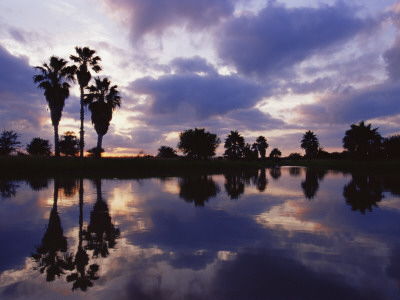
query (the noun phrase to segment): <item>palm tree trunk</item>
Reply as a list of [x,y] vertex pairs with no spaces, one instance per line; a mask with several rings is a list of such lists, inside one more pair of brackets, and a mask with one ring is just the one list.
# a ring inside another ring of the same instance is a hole
[[84,149],[84,90],[82,85],[80,88],[80,106],[81,104],[80,111],[80,119],[81,123],[80,130],[80,157],[83,157]]
[[83,185],[83,178],[80,179],[79,190],[79,246],[81,249],[82,245],[82,237],[83,219],[83,196],[84,192]]
[[55,151],[55,156],[58,157],[60,156],[59,145],[59,141],[58,128],[58,124],[56,125],[54,125],[54,135]]
[[103,135],[99,134],[98,133],[97,149],[97,153],[98,157],[101,157],[102,143]]
[[59,182],[57,178],[54,178],[53,187],[54,191],[53,192],[53,210],[56,211],[57,211],[58,194],[59,190]]

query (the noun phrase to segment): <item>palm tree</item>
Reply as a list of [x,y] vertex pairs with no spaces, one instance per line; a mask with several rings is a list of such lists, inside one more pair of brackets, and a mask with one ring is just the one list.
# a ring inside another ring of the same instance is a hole
[[379,133],[377,128],[371,129],[372,124],[365,125],[364,121],[362,121],[358,124],[352,124],[350,129],[346,131],[343,140],[343,147],[349,151],[350,153],[359,158],[364,158],[372,156],[378,152],[381,146],[382,137]]
[[80,157],[83,157],[84,147],[84,90],[88,85],[91,78],[91,74],[89,70],[89,66],[94,72],[98,73],[102,69],[98,62],[102,59],[98,56],[94,56],[96,51],[91,49],[87,47],[82,48],[78,47],[74,47],[78,56],[70,55],[70,59],[77,64],[76,76],[80,87],[80,119],[81,123],[80,130],[80,139],[79,143],[80,151]]
[[225,140],[224,148],[226,149],[224,155],[225,156],[230,159],[235,160],[242,158],[244,153],[245,145],[245,141],[244,139],[238,131],[231,131],[230,133]]
[[107,133],[112,117],[113,112],[116,107],[120,107],[121,103],[121,98],[117,89],[118,86],[116,85],[110,87],[111,82],[106,78],[100,79],[98,76],[95,80],[95,85],[92,85],[87,88],[89,90],[89,94],[86,95],[85,102],[89,104],[89,108],[91,112],[91,119],[96,131],[98,135],[97,147],[96,151],[96,155],[100,157],[102,150],[102,142],[103,136]]
[[265,137],[263,136],[258,136],[256,140],[255,147],[260,154],[261,159],[265,159],[266,154],[266,150],[269,146]]
[[40,75],[34,75],[33,78],[34,83],[37,83],[39,88],[44,90],[44,95],[48,104],[50,111],[52,124],[54,128],[55,150],[55,156],[60,156],[59,147],[58,127],[62,115],[62,111],[65,105],[65,101],[69,96],[69,90],[70,86],[68,82],[74,82],[74,75],[76,68],[75,66],[67,66],[67,61],[61,58],[54,56],[50,56],[49,64],[45,63],[41,66],[36,66],[35,69],[39,71]]
[[313,131],[308,130],[303,136],[302,140],[301,141],[301,148],[305,150],[306,154],[305,156],[309,158],[314,158],[317,156],[320,145],[317,137],[314,133]]

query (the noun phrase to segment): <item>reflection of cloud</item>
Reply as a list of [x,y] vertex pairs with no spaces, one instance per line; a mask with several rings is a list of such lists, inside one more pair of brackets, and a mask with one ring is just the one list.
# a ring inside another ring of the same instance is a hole
[[278,227],[288,231],[298,231],[313,232],[322,231],[322,224],[310,221],[305,221],[300,219],[301,215],[304,214],[305,209],[303,204],[305,202],[293,201],[288,201],[284,203],[284,204],[272,207],[268,212],[265,212],[255,216],[256,222],[265,227],[274,228]]

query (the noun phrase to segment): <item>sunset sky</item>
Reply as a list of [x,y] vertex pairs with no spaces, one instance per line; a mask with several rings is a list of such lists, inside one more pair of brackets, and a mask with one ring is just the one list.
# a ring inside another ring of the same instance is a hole
[[[47,138],[53,143],[53,130],[43,91],[37,89],[32,80],[35,73],[33,67],[48,61],[50,56],[55,55],[67,59],[76,46],[94,48],[102,59],[102,70],[99,77],[107,77],[119,87],[123,101],[121,109],[115,110],[112,124],[102,143],[107,153],[115,155],[136,155],[141,151],[155,155],[161,144],[176,147],[179,132],[189,128],[200,127],[217,134],[223,141],[231,130],[238,130],[250,144],[260,135],[266,136],[271,149],[277,147],[286,155],[292,152],[305,153],[300,147],[301,137],[306,130],[314,131],[326,151],[341,151],[343,134],[352,124],[364,120],[376,127],[383,136],[400,133],[400,2],[392,0],[317,1],[313,0],[297,1],[219,0],[4,0],[0,2],[0,130],[13,130],[19,133],[23,148],[34,137]],[[79,85],[74,85],[67,100],[60,126],[60,134],[67,131],[79,132]],[[85,116],[86,150],[95,146],[97,137],[90,120],[90,111]],[[222,142],[217,153],[223,154]]]

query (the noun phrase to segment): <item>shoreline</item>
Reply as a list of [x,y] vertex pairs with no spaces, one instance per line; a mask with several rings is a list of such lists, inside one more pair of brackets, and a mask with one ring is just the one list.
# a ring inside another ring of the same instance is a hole
[[81,177],[107,177],[124,178],[147,177],[164,177],[186,175],[194,173],[210,174],[219,174],[229,172],[238,172],[248,170],[273,167],[277,166],[296,166],[317,169],[335,170],[347,172],[360,171],[395,173],[400,165],[400,159],[381,159],[365,161],[359,161],[346,159],[338,160],[331,159],[297,160],[290,160],[282,159],[278,161],[267,160],[247,161],[232,161],[215,159],[203,161],[188,160],[183,158],[173,159],[130,157],[125,158],[115,157],[105,157],[100,159],[72,157],[43,157],[21,156],[4,156],[0,158],[0,177],[16,177],[20,178],[36,176],[43,177],[68,176]]

